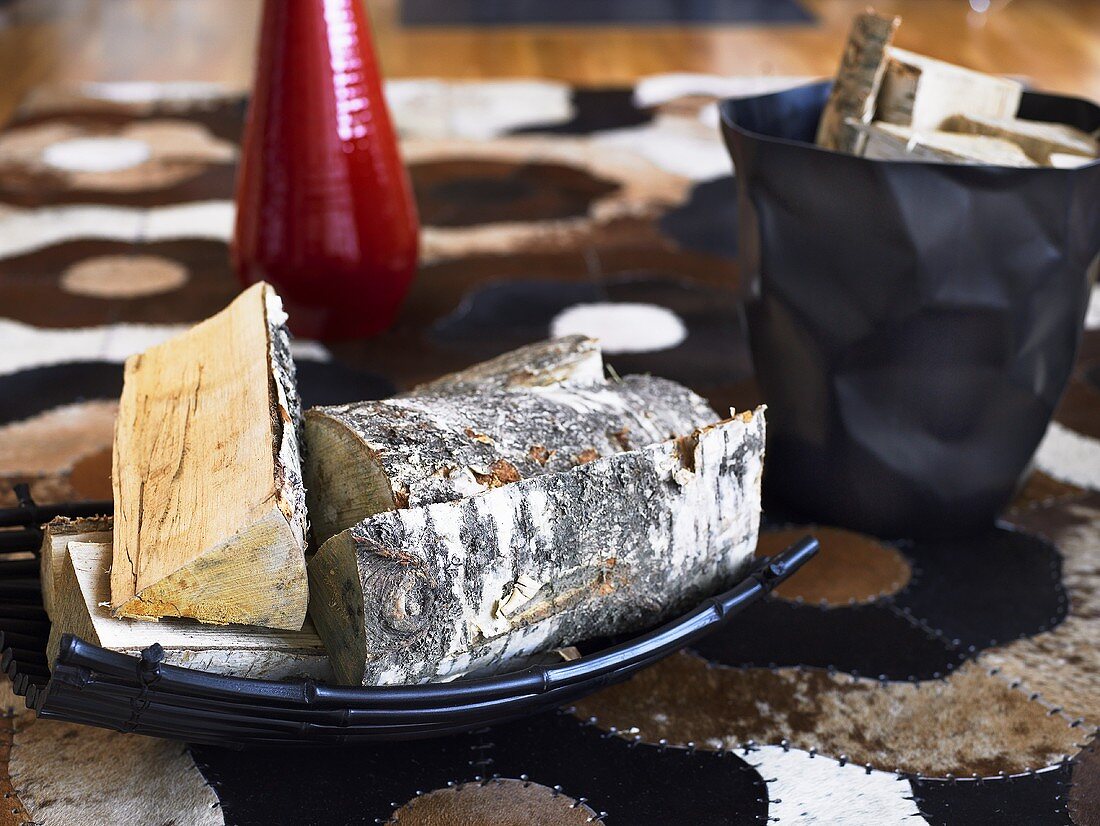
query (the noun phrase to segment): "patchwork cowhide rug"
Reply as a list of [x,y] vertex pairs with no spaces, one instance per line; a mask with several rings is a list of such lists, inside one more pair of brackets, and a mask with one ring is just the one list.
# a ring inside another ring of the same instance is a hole
[[[1073,382],[1036,457],[1035,469],[997,528],[966,542],[892,542],[822,527],[823,553],[804,572],[718,634],[615,687],[552,714],[443,740],[323,750],[226,752],[35,719],[5,681],[0,687],[0,825],[136,823],[664,824],[759,823],[878,824],[1100,824],[1100,758],[1095,749],[1100,692],[1100,302],[1095,300]],[[397,81],[387,87],[424,221],[422,270],[397,327],[380,338],[328,347],[306,340],[294,344],[306,404],[379,397],[526,342],[575,330],[600,336],[618,373],[647,371],[688,383],[721,409],[757,403],[741,312],[731,167],[717,135],[715,99],[798,82],[684,75],[648,78],[633,89],[573,89],[551,82],[446,83],[430,80]],[[228,267],[234,171],[245,103],[240,94],[203,84],[93,84],[79,89],[44,89],[30,99],[0,138],[0,505],[15,504],[9,484],[27,480],[39,502],[108,498],[111,434],[123,358],[222,308],[239,289]],[[762,538],[761,553],[777,548],[805,527],[774,523]]]

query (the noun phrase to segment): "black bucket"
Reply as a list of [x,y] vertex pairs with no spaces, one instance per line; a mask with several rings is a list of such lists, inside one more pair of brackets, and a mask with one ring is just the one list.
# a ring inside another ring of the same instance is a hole
[[[769,406],[766,494],[803,517],[893,537],[958,535],[987,529],[1012,495],[1050,420],[1073,366],[1100,249],[1100,161],[1076,169],[1016,168],[867,160],[822,149],[812,144],[830,84],[821,83],[766,96],[722,102],[723,134],[737,171],[741,264],[750,292],[747,311],[757,377]],[[1020,117],[1067,123],[1090,132],[1100,127],[1100,108],[1085,100],[1025,93]]]

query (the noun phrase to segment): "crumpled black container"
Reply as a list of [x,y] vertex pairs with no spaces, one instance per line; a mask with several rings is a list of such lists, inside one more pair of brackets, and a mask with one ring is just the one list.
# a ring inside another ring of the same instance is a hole
[[[1073,366],[1100,247],[1100,161],[1071,171],[867,160],[824,150],[812,144],[830,84],[822,83],[760,97],[722,102],[723,138],[734,160],[738,190],[740,257],[750,295],[746,307],[756,372],[770,410],[765,494],[800,516],[886,536],[957,536],[988,528],[1014,491],[1047,425]],[[1091,132],[1100,126],[1100,108],[1085,100],[1025,93],[1021,117],[1067,123]]]

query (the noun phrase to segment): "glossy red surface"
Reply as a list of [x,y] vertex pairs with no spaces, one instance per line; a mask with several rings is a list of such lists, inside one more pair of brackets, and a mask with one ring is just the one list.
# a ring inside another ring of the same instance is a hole
[[363,0],[265,0],[254,90],[245,133],[237,192],[238,207],[233,255],[236,270],[245,285],[266,279],[280,292],[289,313],[293,333],[326,340],[375,335],[392,325],[416,270],[418,226],[414,201],[385,103]]

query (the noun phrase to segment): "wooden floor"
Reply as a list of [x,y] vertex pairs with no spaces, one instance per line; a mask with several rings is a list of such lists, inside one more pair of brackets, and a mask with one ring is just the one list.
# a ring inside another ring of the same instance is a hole
[[[696,27],[524,27],[493,29],[402,28],[398,20],[398,0],[369,0],[384,69],[389,76],[486,77],[550,77],[582,84],[624,83],[651,73],[685,71],[745,75],[831,75],[850,20],[869,0],[801,0],[819,18],[816,25]],[[0,7],[0,120],[6,117],[25,90],[38,83],[90,80],[215,80],[242,86],[248,83],[260,0],[16,0]],[[876,8],[904,16],[897,42],[901,46],[982,70],[1027,76],[1038,87],[1100,98],[1100,0],[988,0],[989,10],[982,15],[971,10],[968,0],[877,0]]]

